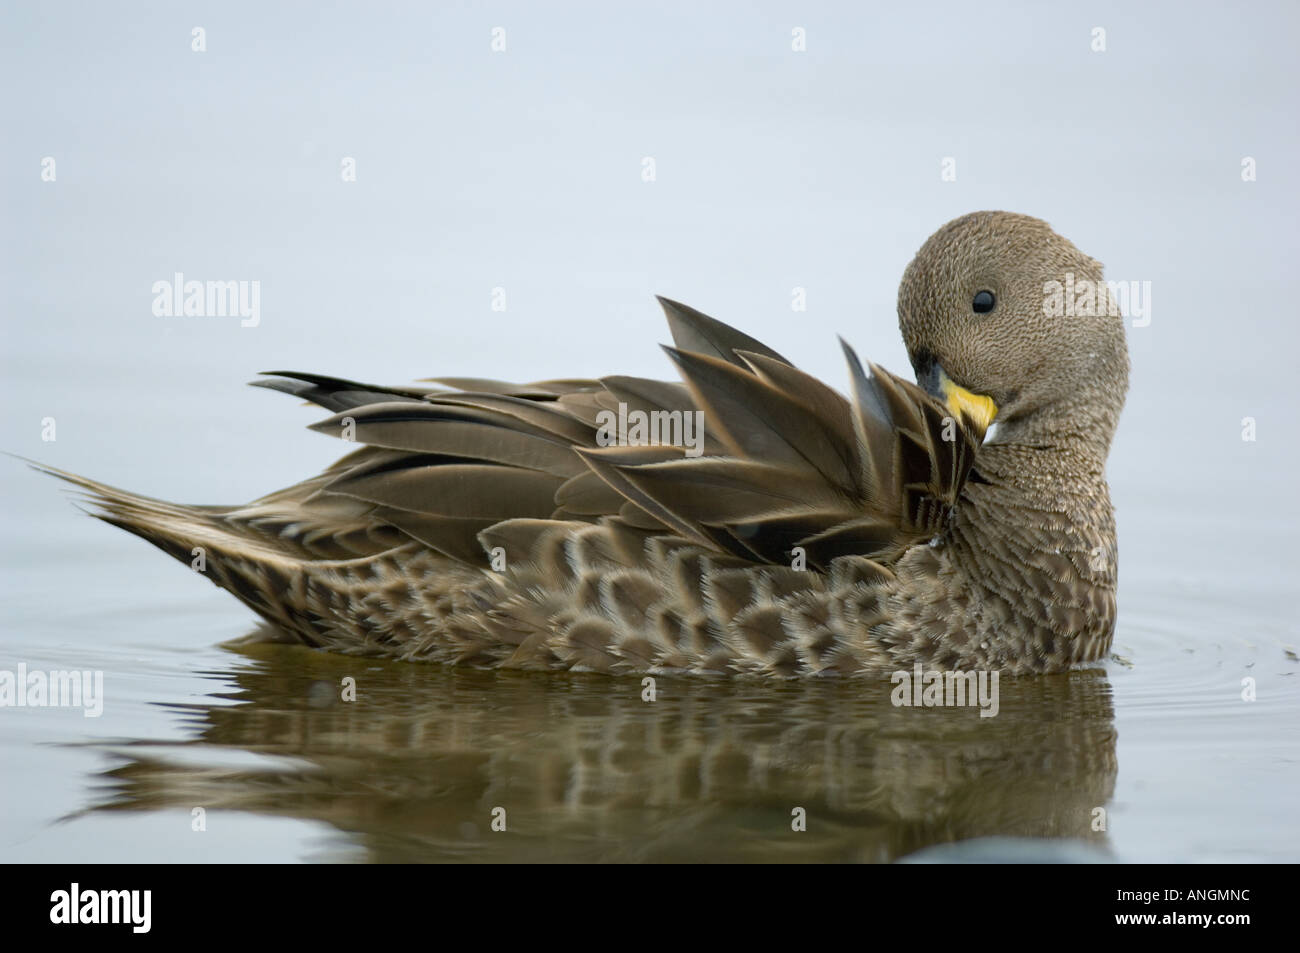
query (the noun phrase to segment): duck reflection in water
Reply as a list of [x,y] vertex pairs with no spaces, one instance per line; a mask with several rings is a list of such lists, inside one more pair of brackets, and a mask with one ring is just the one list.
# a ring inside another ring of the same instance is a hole
[[[891,861],[927,847],[986,837],[1036,838],[1047,855],[1083,843],[1105,856],[1105,814],[1118,770],[1110,680],[1099,670],[1001,680],[998,716],[981,719],[978,708],[896,707],[889,680],[792,681],[584,676],[421,666],[340,657],[295,646],[252,644],[237,648],[245,662],[216,676],[232,684],[200,704],[171,706],[193,736],[181,744],[140,740],[111,748],[122,761],[102,774],[109,789],[93,811],[205,810],[210,830],[227,810],[324,822],[342,834],[330,857],[379,862],[442,861]],[[234,751],[260,756],[247,767],[229,767]]]

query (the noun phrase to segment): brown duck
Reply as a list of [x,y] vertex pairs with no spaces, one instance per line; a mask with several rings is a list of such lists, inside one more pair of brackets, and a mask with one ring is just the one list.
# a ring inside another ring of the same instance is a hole
[[682,384],[619,376],[513,385],[491,380],[437,378],[430,387],[383,387],[309,374],[279,372],[257,384],[305,398],[335,413],[313,428],[362,445],[320,475],[244,506],[185,506],[149,499],[51,469],[89,493],[100,518],[147,539],[228,590],[269,623],[255,637],[353,654],[509,668],[641,673],[881,676],[916,663],[943,669],[1051,672],[1102,658],[1110,647],[1116,616],[1116,532],[1103,468],[1127,389],[1128,359],[1122,318],[1103,305],[1066,318],[1045,304],[1049,282],[1090,281],[1107,304],[1101,266],[1036,218],[982,211],[949,222],[925,243],[903,275],[898,304],[900,326],[920,387],[873,366],[865,370],[846,344],[852,395],[846,398],[757,341],[688,307],[661,298],[676,346],[666,350],[681,372]]

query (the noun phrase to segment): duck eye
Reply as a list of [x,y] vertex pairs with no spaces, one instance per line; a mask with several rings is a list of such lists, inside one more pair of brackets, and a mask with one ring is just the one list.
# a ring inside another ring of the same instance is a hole
[[973,309],[975,313],[981,314],[989,312],[994,308],[996,301],[992,292],[985,290],[980,290],[974,297],[972,304]]

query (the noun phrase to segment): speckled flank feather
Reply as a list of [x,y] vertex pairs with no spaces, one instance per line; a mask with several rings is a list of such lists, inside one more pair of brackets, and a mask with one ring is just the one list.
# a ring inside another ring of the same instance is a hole
[[[260,384],[308,399],[335,413],[314,429],[365,444],[321,475],[243,507],[187,507],[151,500],[51,469],[85,491],[102,517],[189,563],[202,547],[208,577],[270,622],[271,637],[340,652],[459,664],[628,673],[676,671],[705,674],[878,676],[916,661],[938,667],[1044,673],[1102,657],[1108,649],[1115,620],[1115,528],[1102,471],[1128,378],[1121,319],[1061,319],[1043,315],[1041,285],[1067,269],[1097,281],[1101,267],[1036,220],[1004,213],[978,213],[949,224],[927,242],[905,275],[899,305],[901,328],[919,374],[935,362],[959,385],[997,401],[999,433],[981,446],[981,428],[917,386],[859,361],[846,345],[853,390],[847,399],[758,342],[692,309],[664,300],[683,384],[620,377],[514,385],[479,379],[442,379],[427,387],[390,388],[283,371]],[[704,411],[703,457],[672,446],[599,446],[597,415],[623,404],[633,411]],[[988,287],[998,295],[999,311],[969,315],[971,293]]]

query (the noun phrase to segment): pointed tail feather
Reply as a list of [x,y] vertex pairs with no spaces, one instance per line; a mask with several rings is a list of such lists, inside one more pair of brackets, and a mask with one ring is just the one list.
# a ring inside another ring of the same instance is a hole
[[25,460],[33,469],[58,478],[78,488],[78,496],[91,507],[85,512],[139,537],[206,576],[211,582],[230,593],[271,623],[312,645],[317,644],[309,627],[295,617],[285,596],[304,585],[302,560],[224,522],[221,517],[228,508],[180,505],[125,491],[76,474],[30,460]]

